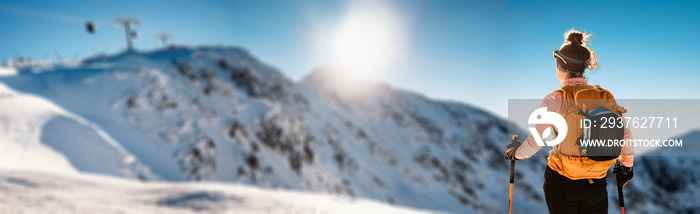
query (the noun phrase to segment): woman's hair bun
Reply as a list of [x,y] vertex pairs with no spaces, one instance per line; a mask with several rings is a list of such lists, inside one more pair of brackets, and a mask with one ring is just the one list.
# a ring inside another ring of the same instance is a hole
[[592,36],[592,34],[585,33],[574,29],[569,29],[564,35],[565,40],[560,49],[560,53],[568,57],[573,58],[578,60],[587,61],[587,68],[592,70],[597,69],[597,57],[595,51],[588,47],[590,39]]
[[571,29],[573,30],[569,30],[566,34],[566,40],[570,42],[570,44],[578,46],[583,46],[584,38],[585,37],[584,34],[579,31],[575,30]]

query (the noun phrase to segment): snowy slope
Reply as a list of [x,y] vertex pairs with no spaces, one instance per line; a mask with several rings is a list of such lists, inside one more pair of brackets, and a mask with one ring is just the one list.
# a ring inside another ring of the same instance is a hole
[[59,107],[53,103],[40,97],[19,93],[3,84],[0,84],[0,104],[3,108],[0,112],[0,151],[7,151],[0,155],[0,168],[29,169],[35,169],[66,173],[75,173],[76,169],[82,171],[137,178],[152,179],[156,178],[127,151],[111,139],[109,135],[92,123]]
[[346,197],[334,197],[325,195],[275,190],[266,190],[240,185],[217,183],[146,183],[103,176],[79,174],[56,174],[39,171],[13,170],[0,170],[0,213],[170,213],[176,214],[181,213],[427,213],[423,211],[394,207],[374,201],[353,199]]
[[26,96],[20,97],[20,95],[2,83],[0,87],[2,111],[0,111],[0,148],[1,151],[13,151],[0,156],[0,167],[5,168],[28,169],[40,169],[68,173],[74,173],[77,171],[62,154],[40,143],[40,136],[38,136],[42,125],[46,123],[49,117],[60,114],[61,110],[50,102],[43,99],[31,96]]
[[[57,116],[36,116],[42,121],[32,124],[27,132],[36,138],[30,142],[45,150],[33,149],[25,152],[40,161],[46,152],[63,161],[47,161],[68,169],[151,180],[162,179],[169,181],[217,181],[372,199],[390,204],[455,213],[502,213],[507,210],[509,163],[503,158],[504,148],[509,142],[507,121],[467,104],[433,100],[422,95],[393,88],[385,84],[356,80],[327,69],[315,70],[299,82],[292,82],[276,69],[259,61],[244,49],[229,47],[183,47],[142,53],[95,57],[76,66],[35,69],[22,69],[11,75],[0,78],[8,90],[41,100],[63,112]],[[514,208],[516,212],[538,213],[547,212],[541,188],[546,157],[535,157],[517,163]],[[662,210],[660,203],[636,204],[631,196],[631,207]],[[18,149],[22,142],[9,138],[2,145],[11,150]],[[610,210],[616,210],[616,194],[610,193]],[[640,178],[638,184],[652,184],[653,178]],[[7,127],[17,129],[16,123],[11,120],[1,124]],[[681,210],[693,207],[686,204],[672,210]],[[13,165],[8,167],[24,169],[28,165]],[[116,151],[123,159],[111,158]],[[647,163],[664,163],[664,158]],[[680,197],[677,193],[669,192],[669,197]],[[28,116],[41,113],[23,112]],[[27,105],[23,101],[12,105]]]

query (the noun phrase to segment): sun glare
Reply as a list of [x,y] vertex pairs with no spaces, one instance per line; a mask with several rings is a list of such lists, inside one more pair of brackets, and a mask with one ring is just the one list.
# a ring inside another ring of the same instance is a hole
[[387,2],[381,1],[360,1],[351,5],[338,23],[333,23],[330,28],[323,30],[318,38],[321,60],[346,75],[368,79],[377,79],[393,68],[405,51],[406,35],[404,24],[399,14],[395,12]]

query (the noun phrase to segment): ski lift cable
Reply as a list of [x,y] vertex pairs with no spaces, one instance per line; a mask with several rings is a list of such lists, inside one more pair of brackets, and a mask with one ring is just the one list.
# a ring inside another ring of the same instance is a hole
[[[54,13],[50,13],[42,11],[31,9],[25,7],[21,7],[14,5],[2,4],[0,7],[0,13],[10,14],[31,17],[47,19],[57,21],[85,24],[86,22],[90,22],[96,25],[102,25],[106,24],[110,25],[114,25],[114,21],[107,21],[95,19],[90,19],[81,17],[71,16]],[[139,22],[137,25],[142,30],[158,32],[158,30],[145,25]],[[128,18],[126,17],[120,17],[123,18]]]
[[[51,13],[20,6],[9,4],[0,4],[0,13],[16,15],[28,17],[32,17],[64,22],[85,24],[86,28],[89,33],[94,34],[97,30],[97,25],[119,25],[117,20],[122,19],[135,19],[134,24],[139,27],[143,31],[148,31],[159,32],[158,30],[142,24],[139,18],[131,17],[120,17],[112,21],[107,21],[95,19],[89,19],[80,17],[64,15],[63,14]],[[134,37],[138,36],[139,32],[135,30],[133,30]]]
[[[90,33],[95,33],[97,25],[113,25],[117,24],[113,21],[107,21],[95,19],[91,19],[54,13],[50,13],[42,11],[14,5],[2,4],[0,7],[0,13],[16,15],[28,17],[40,18],[45,19],[56,21],[60,21],[64,22],[86,24]],[[134,24],[143,30],[156,30],[143,25],[140,20]],[[125,18],[131,18],[129,17],[121,17],[116,19]]]
[[5,4],[0,6],[0,13],[10,14],[23,16],[30,17],[40,18],[58,21],[68,22],[75,23],[85,23],[87,20],[96,24],[102,24],[107,22],[100,20],[83,18],[79,17],[46,12],[27,8],[25,7],[20,7],[12,5],[7,5]]

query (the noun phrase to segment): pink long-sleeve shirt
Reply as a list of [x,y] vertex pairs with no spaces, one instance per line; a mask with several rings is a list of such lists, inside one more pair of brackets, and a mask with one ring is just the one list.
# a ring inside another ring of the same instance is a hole
[[[541,103],[540,107],[547,107],[547,111],[559,113],[562,109],[564,96],[561,91],[555,91],[545,96]],[[533,136],[531,134],[517,150],[515,154],[516,158],[521,159],[529,158],[542,148],[538,146]],[[621,156],[621,161],[624,166],[629,167],[633,167],[634,157],[634,146],[627,144],[625,144],[622,149]],[[584,78],[570,78],[563,82],[560,87],[568,86],[583,85],[588,84]],[[624,131],[624,140],[629,143],[633,138],[631,133],[629,127],[625,126]],[[535,126],[541,137],[545,129],[552,125],[543,124],[539,124]],[[627,124],[625,120],[623,124]]]

